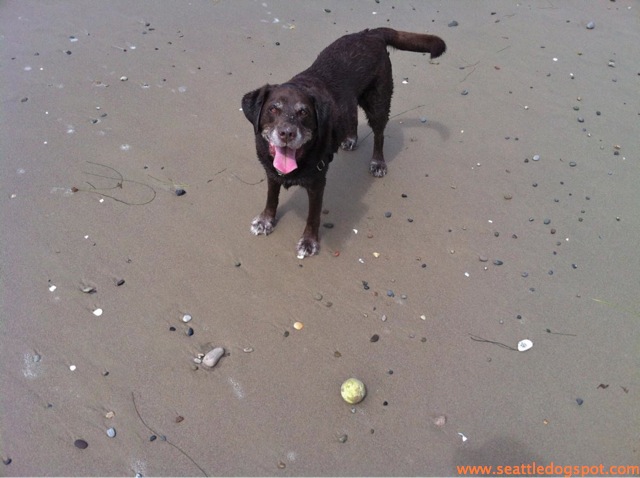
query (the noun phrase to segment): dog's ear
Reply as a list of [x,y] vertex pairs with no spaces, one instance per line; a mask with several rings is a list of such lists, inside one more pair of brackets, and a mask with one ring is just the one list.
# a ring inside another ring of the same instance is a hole
[[267,84],[260,88],[246,94],[244,96],[242,100],[242,110],[246,117],[254,126],[255,135],[259,134],[259,123],[264,100],[270,90],[271,90],[272,86]]
[[[332,142],[332,126],[334,123],[331,119],[332,110],[330,102],[320,97],[313,97],[317,126],[317,136],[322,143],[330,145]],[[329,135],[328,142],[325,138]]]

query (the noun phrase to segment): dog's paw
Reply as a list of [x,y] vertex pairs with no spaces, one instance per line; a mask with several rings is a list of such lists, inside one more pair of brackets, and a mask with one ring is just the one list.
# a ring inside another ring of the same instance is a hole
[[302,237],[299,241],[297,245],[297,255],[298,259],[304,259],[305,257],[315,255],[319,253],[320,247],[318,241],[308,238]]
[[382,177],[386,175],[387,173],[387,167],[385,162],[383,161],[371,160],[369,167],[369,170],[371,174],[375,177]]
[[255,235],[260,235],[262,234],[266,235],[270,234],[273,230],[275,226],[275,222],[273,218],[269,218],[261,214],[253,219],[251,226],[251,232]]
[[358,145],[358,141],[357,136],[350,136],[345,139],[341,144],[341,148],[346,151],[352,151],[356,149]]

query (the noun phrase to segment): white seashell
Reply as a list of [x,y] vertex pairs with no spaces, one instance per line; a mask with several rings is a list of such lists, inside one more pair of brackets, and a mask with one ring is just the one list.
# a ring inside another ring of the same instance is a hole
[[216,347],[205,355],[202,360],[202,364],[206,366],[211,368],[215,366],[219,360],[224,354],[225,352],[224,348],[220,347]]
[[102,315],[103,311],[101,308],[98,308],[93,311],[93,314],[98,317]]
[[528,339],[524,339],[519,342],[517,346],[518,350],[518,351],[523,352],[528,350],[533,347],[533,343],[532,341]]

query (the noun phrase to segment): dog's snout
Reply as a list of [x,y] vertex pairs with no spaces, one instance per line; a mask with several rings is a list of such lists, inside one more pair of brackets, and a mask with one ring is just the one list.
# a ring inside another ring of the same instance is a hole
[[277,128],[277,133],[280,140],[286,143],[295,139],[297,135],[297,128],[291,125],[288,125]]

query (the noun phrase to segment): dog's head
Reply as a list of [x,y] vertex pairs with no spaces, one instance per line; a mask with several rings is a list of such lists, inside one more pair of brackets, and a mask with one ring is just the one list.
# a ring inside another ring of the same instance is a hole
[[304,161],[304,152],[319,141],[325,141],[325,126],[328,121],[328,109],[323,102],[290,83],[282,85],[266,85],[245,95],[242,100],[242,108],[246,117],[254,126],[255,134],[260,136],[269,143],[269,152],[273,159],[273,166],[281,174],[286,175],[298,168],[298,161]]

